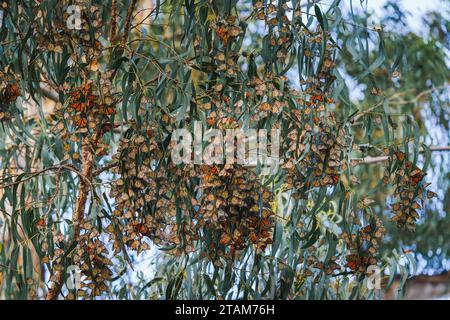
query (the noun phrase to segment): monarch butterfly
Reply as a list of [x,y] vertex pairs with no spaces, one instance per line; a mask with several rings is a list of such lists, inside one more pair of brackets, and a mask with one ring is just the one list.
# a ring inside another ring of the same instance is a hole
[[36,226],[39,227],[44,227],[45,225],[45,220],[46,219],[42,218],[40,219],[36,222]]
[[20,92],[19,88],[17,84],[8,84],[6,88],[5,89],[4,97],[7,102],[14,102],[20,94]]
[[109,105],[110,106],[106,106],[103,108],[103,112],[107,115],[111,115],[115,113],[115,110],[113,106]]
[[437,194],[436,193],[431,191],[427,191],[427,198],[430,199],[434,197],[437,197]]
[[361,261],[360,257],[354,254],[352,255],[347,256],[347,262],[346,266],[353,270],[354,270],[358,269],[359,265],[360,265]]
[[74,91],[70,93],[70,97],[74,100],[79,100],[81,98],[81,94],[79,90],[75,90],[77,91]]
[[260,226],[261,228],[265,228],[271,225],[271,222],[267,219],[262,219],[260,222]]
[[219,37],[225,45],[228,41],[229,35],[227,28],[226,28],[222,26],[216,31]]
[[339,181],[339,177],[340,179],[339,175],[335,174],[336,175],[331,175],[331,178],[333,182],[333,184],[337,184]]
[[253,243],[257,243],[259,239],[257,235],[253,232],[250,234],[250,241]]
[[346,266],[353,270],[356,270],[358,268],[358,264],[354,261],[349,261]]
[[361,229],[361,232],[366,233],[370,233],[372,232],[372,228],[371,225],[369,225],[365,226],[365,227]]
[[150,234],[149,228],[144,224],[142,223],[137,226],[138,228],[138,230],[142,235],[149,236]]
[[317,101],[321,102],[323,101],[323,97],[320,95],[315,95],[317,96],[312,96],[311,100],[313,101]]
[[405,153],[400,151],[396,151],[395,154],[395,155],[399,161],[403,161],[405,158]]
[[17,84],[12,84],[8,85],[7,89],[9,93],[9,95],[15,97],[20,96],[20,92],[19,88]]
[[13,84],[8,86],[8,89],[11,94],[15,96],[19,96],[20,95],[20,91],[18,86],[17,84]]
[[211,174],[215,174],[215,175],[219,173],[217,172],[219,172],[217,167],[213,166],[210,171],[211,171]]
[[87,108],[87,104],[83,102],[76,102],[72,104],[72,106],[76,111],[81,112],[86,112]]
[[79,118],[75,119],[75,125],[79,127],[85,127],[87,124],[87,119],[84,117],[77,117]]
[[425,175],[425,174],[418,169],[417,169],[413,171],[411,177],[413,187],[414,186],[415,186],[421,181]]
[[88,93],[92,91],[91,88],[92,90],[92,84],[89,83],[85,85],[80,87],[81,92],[86,95]]
[[223,233],[220,239],[219,243],[223,245],[225,245],[229,244],[232,239],[231,238],[227,233]]

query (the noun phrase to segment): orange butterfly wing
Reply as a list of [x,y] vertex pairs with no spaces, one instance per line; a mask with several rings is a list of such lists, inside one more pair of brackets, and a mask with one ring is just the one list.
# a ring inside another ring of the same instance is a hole
[[83,117],[79,117],[79,118],[75,120],[75,122],[76,126],[81,127],[85,127],[87,124],[87,119]]
[[85,112],[87,108],[86,104],[83,102],[75,102],[72,106],[76,111],[81,112]]

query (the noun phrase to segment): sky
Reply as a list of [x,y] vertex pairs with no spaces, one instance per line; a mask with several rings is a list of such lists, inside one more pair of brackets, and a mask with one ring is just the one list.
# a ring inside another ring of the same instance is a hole
[[[427,12],[433,10],[437,10],[442,11],[443,6],[450,7],[450,2],[441,0],[399,0],[398,3],[412,15],[408,15],[408,24],[414,31],[419,32],[422,26],[422,15]],[[374,11],[378,17],[381,15],[383,6],[388,1],[384,0],[368,0],[368,8]],[[354,3],[358,3],[360,1],[354,0]],[[350,0],[345,0],[346,2],[350,2]]]

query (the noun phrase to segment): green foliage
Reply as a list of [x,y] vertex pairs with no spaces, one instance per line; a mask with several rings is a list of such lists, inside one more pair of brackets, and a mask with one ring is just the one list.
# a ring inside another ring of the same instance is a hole
[[[390,4],[398,13],[371,26],[362,2],[346,8],[339,0],[324,6],[313,1],[242,1],[218,0],[156,1],[154,7],[139,9],[139,1],[78,1],[80,17],[70,1],[3,1],[0,40],[0,213],[0,297],[10,299],[70,299],[103,297],[121,299],[348,299],[377,298],[380,291],[368,290],[372,267],[378,267],[389,286],[399,274],[403,283],[415,269],[415,254],[400,250],[406,245],[422,255],[433,249],[448,257],[448,240],[443,230],[435,241],[432,235],[448,226],[447,213],[438,217],[426,204],[434,195],[424,175],[437,167],[430,149],[424,112],[429,109],[437,127],[448,135],[448,72],[445,43],[449,23],[439,14],[427,16],[428,38],[410,32],[402,34],[394,27],[403,23],[402,9]],[[175,165],[171,158],[171,136],[175,129],[186,128],[193,133],[195,120],[206,128],[281,129],[280,170],[273,176],[262,176],[260,168],[237,165]],[[69,286],[71,265],[81,269],[81,287]],[[434,209],[448,212],[448,189]],[[81,29],[73,27],[79,17]]]

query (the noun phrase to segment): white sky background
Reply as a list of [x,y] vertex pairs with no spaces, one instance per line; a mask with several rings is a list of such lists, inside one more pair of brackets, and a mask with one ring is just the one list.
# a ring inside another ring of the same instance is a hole
[[[396,2],[398,2],[402,8],[409,12],[411,15],[407,15],[408,19],[408,26],[414,31],[419,33],[422,26],[422,17],[426,12],[434,10],[442,11],[443,7],[449,8],[450,2],[443,0],[400,0]],[[381,16],[383,7],[387,1],[385,0],[368,0],[368,9],[373,10],[378,18]],[[357,0],[353,0],[355,4],[360,2]],[[351,0],[345,0],[349,2]]]

